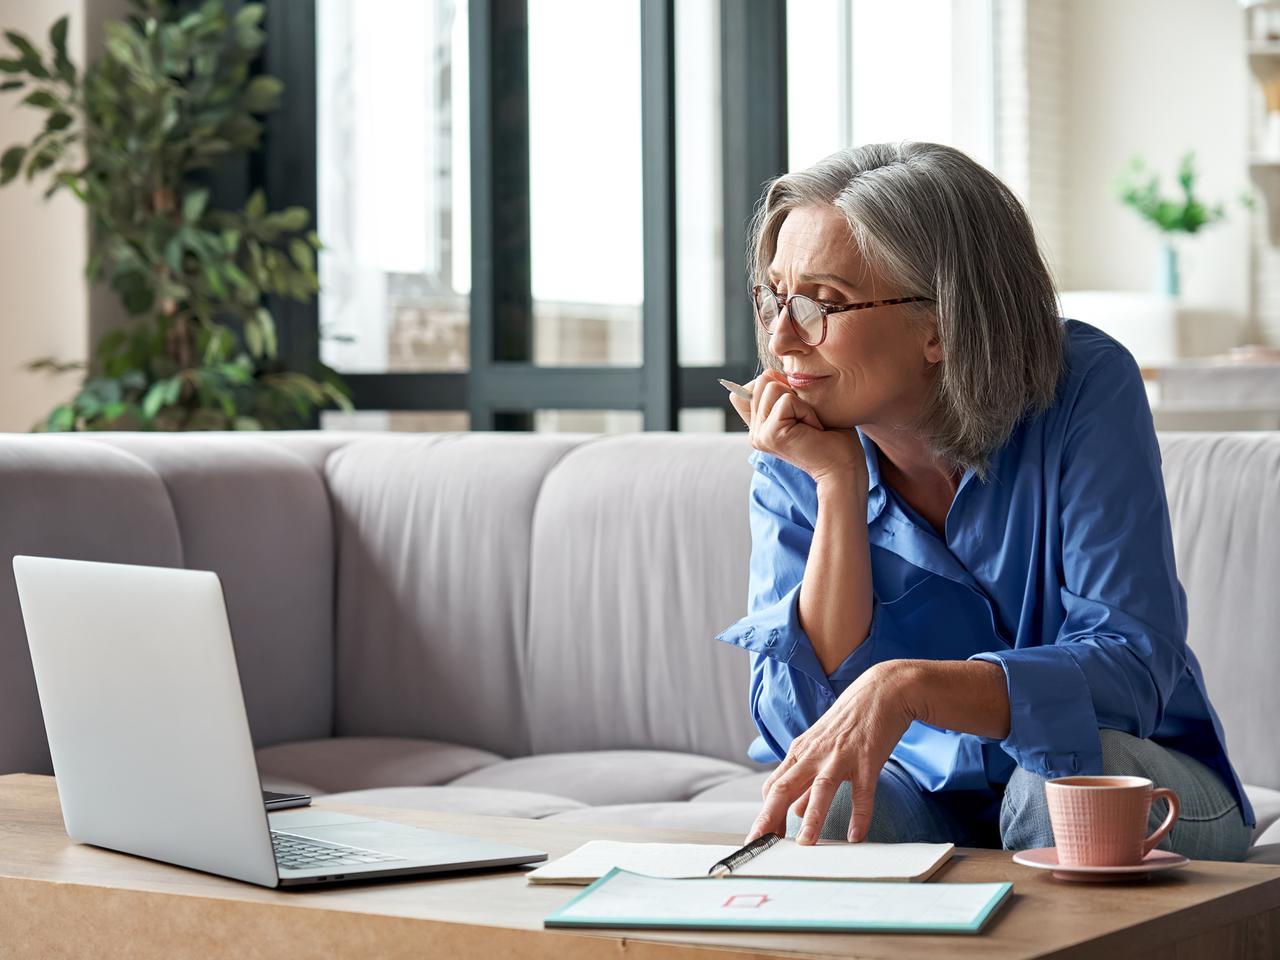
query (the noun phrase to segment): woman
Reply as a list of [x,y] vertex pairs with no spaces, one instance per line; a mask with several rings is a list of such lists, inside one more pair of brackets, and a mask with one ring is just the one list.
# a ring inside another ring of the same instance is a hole
[[1195,658],[1185,643],[1185,598],[1177,579],[1157,442],[1139,370],[1126,350],[1093,327],[1058,317],[1054,287],[1021,204],[999,180],[954,148],[908,142],[854,148],[771,183],[754,221],[752,250],[762,376],[751,383],[752,400],[731,400],[748,425],[752,445],[750,613],[718,637],[752,652],[751,710],[761,736],[748,751],[756,761],[782,760],[765,785],[763,808],[748,838],[772,831],[814,840],[942,841],[1016,849],[1053,845],[1044,793],[1045,779],[1075,774],[1139,774],[1178,793],[1183,815],[1162,846],[1195,858],[1239,860],[1249,848],[1254,815],[1226,755],[1224,738]]

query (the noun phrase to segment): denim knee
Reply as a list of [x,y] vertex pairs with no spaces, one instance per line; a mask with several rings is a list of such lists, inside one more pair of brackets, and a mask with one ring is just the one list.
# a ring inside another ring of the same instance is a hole
[[1045,793],[1045,778],[1018,766],[1012,774],[1004,792],[1000,810],[1000,832],[1001,842],[1005,850],[1021,850],[1054,846],[1054,840]]

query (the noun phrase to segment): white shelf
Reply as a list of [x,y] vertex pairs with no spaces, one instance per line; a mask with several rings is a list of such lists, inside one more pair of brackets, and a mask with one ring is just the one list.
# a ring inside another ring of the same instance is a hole
[[[1280,246],[1280,154],[1276,153],[1275,132],[1272,126],[1268,135],[1268,125],[1278,119],[1272,115],[1254,112],[1264,105],[1264,98],[1257,96],[1256,88],[1251,92],[1249,126],[1250,149],[1254,152],[1248,158],[1248,170],[1266,219],[1267,242],[1272,246]],[[1242,0],[1244,36],[1248,67],[1260,88],[1280,81],[1280,40],[1269,39],[1280,30],[1280,0],[1261,2]]]

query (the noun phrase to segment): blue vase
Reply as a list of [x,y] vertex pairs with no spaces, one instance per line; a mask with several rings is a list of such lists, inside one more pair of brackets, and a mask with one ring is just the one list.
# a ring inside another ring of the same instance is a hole
[[1178,250],[1172,242],[1166,242],[1161,250],[1156,277],[1156,292],[1163,294],[1172,298],[1177,298],[1180,294],[1180,279],[1178,267]]

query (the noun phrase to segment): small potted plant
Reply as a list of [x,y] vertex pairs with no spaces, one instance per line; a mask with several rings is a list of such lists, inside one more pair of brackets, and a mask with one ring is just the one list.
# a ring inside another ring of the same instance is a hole
[[[20,106],[45,113],[43,128],[30,143],[12,146],[0,155],[0,186],[20,177],[48,182],[45,198],[67,188],[87,206],[93,223],[87,277],[110,284],[131,316],[131,324],[102,336],[77,395],[48,414],[43,429],[261,429],[304,426],[317,408],[332,405],[350,409],[346,390],[335,373],[321,364],[315,371],[287,369],[278,358],[275,323],[263,297],[270,294],[306,302],[319,291],[314,256],[320,245],[304,207],[270,211],[263,193],[255,192],[242,209],[215,209],[199,177],[221,159],[258,147],[262,116],[278,107],[284,86],[277,79],[250,71],[264,43],[261,4],[247,3],[232,14],[220,0],[210,0],[194,8],[158,0],[135,0],[136,14],[105,25],[105,48],[94,64],[78,69],[66,54],[67,17],[56,21],[49,33],[49,49],[43,51],[19,32],[4,33],[12,52],[0,59],[0,91],[18,97]],[[61,370],[86,365],[43,359],[31,367]]]
[[1119,199],[1160,231],[1163,243],[1156,279],[1156,291],[1175,298],[1180,295],[1180,279],[1175,238],[1180,235],[1194,235],[1202,229],[1225,218],[1224,204],[1219,203],[1211,207],[1195,196],[1195,181],[1194,152],[1188,152],[1182,158],[1177,177],[1181,196],[1167,197],[1161,193],[1158,176],[1147,169],[1141,157],[1135,156],[1117,181],[1116,190]]

